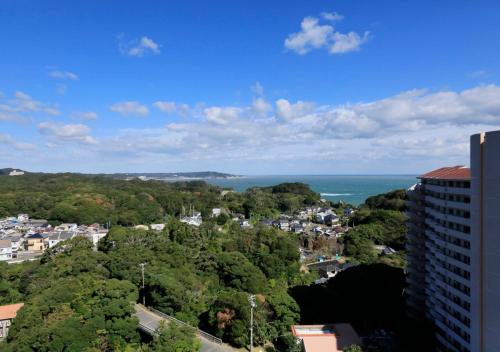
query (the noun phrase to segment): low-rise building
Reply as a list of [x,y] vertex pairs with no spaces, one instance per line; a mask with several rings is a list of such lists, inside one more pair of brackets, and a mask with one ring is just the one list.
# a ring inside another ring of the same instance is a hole
[[12,242],[9,240],[0,240],[0,261],[6,261],[12,259]]
[[26,248],[28,251],[35,252],[43,252],[47,247],[45,240],[46,236],[43,235],[39,233],[35,233],[27,237],[27,244]]
[[62,231],[60,232],[52,233],[52,234],[48,236],[46,240],[48,248],[51,248],[63,241],[68,240],[74,237],[75,233],[74,232],[66,231]]
[[162,231],[165,227],[167,225],[163,224],[151,224],[150,226],[151,230],[158,231]]
[[354,345],[361,345],[362,343],[361,339],[349,323],[341,323],[339,324],[313,325],[296,325],[292,326],[292,331],[295,337],[299,339],[303,352],[342,352],[348,347]]
[[7,337],[12,320],[16,317],[18,311],[25,303],[18,303],[16,304],[12,304],[8,305],[0,306],[0,339],[3,339]]

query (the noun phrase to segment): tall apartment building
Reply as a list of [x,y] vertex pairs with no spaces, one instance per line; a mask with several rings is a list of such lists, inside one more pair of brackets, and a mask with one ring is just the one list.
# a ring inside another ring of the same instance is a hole
[[416,319],[426,319],[434,323],[439,351],[480,352],[500,351],[500,131],[477,134],[471,137],[471,169],[461,166],[445,167],[429,172],[419,177],[420,182],[408,190],[407,279],[407,303],[409,315]]

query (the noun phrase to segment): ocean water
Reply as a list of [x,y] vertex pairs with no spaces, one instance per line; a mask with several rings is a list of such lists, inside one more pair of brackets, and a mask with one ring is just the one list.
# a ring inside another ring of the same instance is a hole
[[332,175],[304,176],[294,175],[286,176],[282,175],[276,176],[268,175],[270,176],[249,176],[241,178],[227,179],[210,179],[206,182],[219,186],[232,188],[236,191],[241,192],[254,186],[263,187],[274,185],[286,182],[301,182],[309,185],[315,191],[321,194],[322,198],[334,201],[343,201],[354,205],[358,205],[364,202],[370,196],[386,192],[397,189],[406,189],[417,182],[416,176],[402,175],[378,176],[343,176]]

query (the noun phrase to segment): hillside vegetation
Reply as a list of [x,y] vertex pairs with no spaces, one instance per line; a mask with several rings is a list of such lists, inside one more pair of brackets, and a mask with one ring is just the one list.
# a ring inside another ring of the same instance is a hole
[[[397,190],[391,192],[370,197],[364,203],[355,214],[351,222],[355,224],[355,228],[350,230],[343,240],[346,254],[356,261],[367,264],[377,262],[377,261],[400,267],[404,267],[405,263],[404,253],[406,240],[406,216],[404,212],[406,208],[405,202],[406,194],[404,190]],[[388,246],[399,252],[391,255],[384,255],[380,256],[375,249],[376,245]]]
[[127,347],[139,348],[140,340],[137,331],[137,320],[131,316],[133,302],[139,301],[141,284],[140,263],[146,262],[145,293],[147,304],[210,332],[238,347],[247,345],[249,317],[248,294],[257,294],[255,343],[262,344],[288,334],[291,325],[299,321],[300,311],[296,302],[287,292],[289,287],[310,282],[310,278],[300,272],[299,253],[296,239],[271,228],[259,228],[246,232],[235,226],[220,232],[209,222],[200,228],[190,227],[174,219],[169,221],[163,232],[144,231],[114,227],[100,245],[100,252],[93,251],[90,242],[83,238],[76,238],[48,250],[39,263],[29,263],[16,266],[0,265],[0,289],[2,293],[2,304],[23,300],[26,304],[12,326],[7,343],[2,346],[3,351],[50,351],[54,350],[77,351],[99,351],[122,350]]
[[19,213],[27,213],[33,218],[47,219],[53,222],[73,222],[83,224],[96,223],[127,226],[163,222],[170,216],[175,217],[188,212],[191,207],[201,212],[204,217],[209,217],[213,207],[222,207],[236,213],[242,213],[249,217],[278,216],[280,211],[288,212],[319,202],[319,195],[309,189],[308,185],[298,184],[287,184],[265,189],[255,188],[243,193],[231,192],[222,197],[221,193],[222,189],[202,181],[178,182],[170,183],[161,181],[117,180],[102,176],[89,176],[74,174],[31,174],[17,177],[0,176],[0,217],[15,215]]

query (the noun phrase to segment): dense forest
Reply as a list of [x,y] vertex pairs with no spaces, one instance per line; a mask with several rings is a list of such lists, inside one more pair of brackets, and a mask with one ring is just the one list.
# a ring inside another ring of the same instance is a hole
[[47,219],[53,222],[73,222],[81,224],[95,223],[127,226],[163,222],[170,216],[177,217],[184,213],[188,213],[190,206],[202,213],[203,217],[208,217],[213,207],[222,207],[231,212],[244,214],[249,218],[276,217],[281,212],[292,212],[304,206],[318,203],[320,198],[304,184],[288,184],[267,188],[253,188],[244,193],[228,192],[221,193],[222,189],[202,181],[178,182],[169,183],[161,181],[117,180],[103,176],[89,176],[74,174],[29,174],[21,177],[0,176],[0,217],[21,213],[27,213],[33,218]]
[[10,266],[3,264],[0,271],[0,304],[24,300],[25,306],[13,323],[6,346],[1,346],[9,351],[42,351],[63,350],[68,351],[121,350],[140,347],[137,322],[131,315],[132,311],[131,302],[139,301],[140,263],[146,262],[145,293],[147,304],[187,322],[211,332],[237,347],[247,346],[249,317],[248,294],[257,294],[255,343],[260,345],[267,341],[275,341],[289,334],[290,326],[300,320],[300,308],[287,291],[291,286],[310,283],[309,274],[301,273],[296,239],[275,229],[261,228],[243,232],[238,226],[229,226],[220,233],[209,222],[200,228],[190,227],[175,220],[169,221],[163,232],[145,231],[114,227],[100,245],[99,251],[93,251],[90,242],[82,238],[76,238],[48,250],[39,262]]

